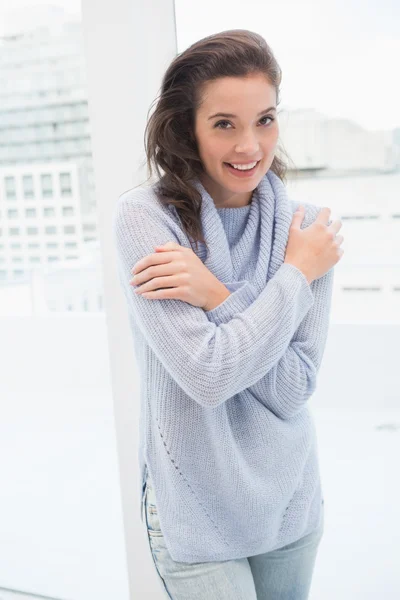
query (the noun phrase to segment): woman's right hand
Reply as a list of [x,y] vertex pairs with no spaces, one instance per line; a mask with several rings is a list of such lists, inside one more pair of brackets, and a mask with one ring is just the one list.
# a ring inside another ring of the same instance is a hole
[[341,258],[344,252],[340,246],[344,239],[341,235],[335,236],[342,226],[341,220],[335,220],[328,226],[331,210],[327,207],[322,208],[313,223],[302,230],[300,226],[304,218],[304,206],[300,206],[298,210],[294,213],[292,223],[289,230],[289,235],[284,262],[292,264],[302,271],[307,278],[309,283],[314,280],[322,276],[332,268]]

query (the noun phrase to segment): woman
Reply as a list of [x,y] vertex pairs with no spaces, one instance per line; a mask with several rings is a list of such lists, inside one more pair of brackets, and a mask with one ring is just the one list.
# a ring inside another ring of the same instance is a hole
[[122,193],[115,207],[114,228],[121,285],[126,297],[141,380],[140,458],[142,515],[156,569],[166,595],[175,600],[251,599],[302,600],[308,596],[317,549],[323,530],[323,498],[318,465],[316,431],[306,402],[314,391],[327,337],[334,267],[342,255],[339,221],[329,222],[330,209],[289,201],[284,184],[285,165],[277,155],[278,129],[277,110],[281,72],[269,46],[260,35],[246,30],[230,30],[202,39],[174,59],[164,75],[160,97],[146,127],[146,153],[151,176],[153,163],[159,176],[154,184]]

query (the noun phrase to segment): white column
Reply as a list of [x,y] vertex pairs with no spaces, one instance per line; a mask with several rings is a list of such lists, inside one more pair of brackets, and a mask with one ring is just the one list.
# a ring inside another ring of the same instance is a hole
[[82,13],[88,84],[88,93],[95,181],[104,284],[104,294],[107,323],[117,445],[119,459],[121,494],[126,546],[127,567],[131,600],[163,598],[161,586],[157,579],[148,546],[147,537],[139,517],[137,494],[139,477],[137,456],[139,411],[139,376],[137,372],[125,300],[120,289],[116,269],[116,260],[111,227],[113,206],[119,195],[147,178],[146,168],[138,169],[144,158],[143,136],[148,111],[153,100],[158,94],[163,73],[177,52],[174,1],[170,0],[135,1],[129,0],[82,0]]

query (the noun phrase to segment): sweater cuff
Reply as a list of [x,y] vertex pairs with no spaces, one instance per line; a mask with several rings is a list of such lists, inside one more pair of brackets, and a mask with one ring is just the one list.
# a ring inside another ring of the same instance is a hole
[[[241,313],[247,309],[257,297],[257,292],[247,279],[233,282],[223,283],[232,292],[220,305],[209,311],[205,311],[209,321],[213,322],[218,325],[229,322],[236,314]],[[274,277],[288,281],[298,280],[300,282],[303,296],[302,300],[307,311],[314,304],[314,296],[310,285],[306,277],[302,271],[290,263],[282,263]]]
[[235,315],[235,314],[243,312],[255,299],[257,295],[252,285],[246,280],[241,280],[239,281],[224,283],[231,293],[223,302],[214,308],[204,312],[210,321],[219,324],[229,322]]
[[307,311],[314,303],[314,295],[310,284],[307,278],[302,271],[290,263],[282,263],[277,271],[274,276],[284,280],[289,281],[294,278],[300,282],[301,288],[301,296],[304,296],[301,300],[304,305],[307,306]]

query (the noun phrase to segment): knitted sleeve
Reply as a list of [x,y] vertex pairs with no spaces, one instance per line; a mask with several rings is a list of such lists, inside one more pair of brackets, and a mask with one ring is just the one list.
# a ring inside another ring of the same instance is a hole
[[[314,297],[314,303],[296,330],[286,350],[279,360],[270,370],[248,389],[255,397],[260,402],[282,419],[287,419],[298,413],[316,389],[317,377],[325,349],[328,334],[334,275],[334,268],[331,269],[321,277],[311,282],[310,286]],[[246,294],[242,291],[249,287],[251,283],[244,281],[224,285],[235,291],[227,299],[213,310],[205,312],[209,320],[219,325],[223,322],[228,322],[233,316],[246,310],[256,297],[256,292]]]
[[[171,240],[179,242],[175,233],[153,207],[120,196],[114,212],[113,231],[117,253],[119,278],[127,303],[129,311],[149,345],[174,380],[193,400],[205,407],[215,407],[257,382],[273,368],[284,354],[294,333],[314,302],[314,297],[307,279],[299,269],[287,263],[283,263],[256,299],[241,313],[234,316],[229,322],[218,325],[210,321],[203,309],[177,299],[148,299],[134,293],[134,289],[129,282],[132,277],[131,270],[139,259],[154,252],[154,246],[163,244]],[[289,378],[292,373],[288,372],[281,376]]]

